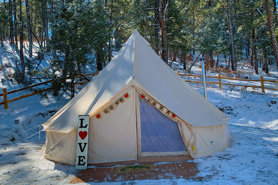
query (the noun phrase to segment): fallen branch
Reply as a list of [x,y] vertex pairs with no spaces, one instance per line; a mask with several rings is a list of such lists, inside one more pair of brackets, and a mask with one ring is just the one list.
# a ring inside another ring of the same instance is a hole
[[191,69],[195,63],[196,63],[199,57],[202,53],[201,51],[199,54],[193,62],[187,71],[187,73],[190,73],[191,71]]

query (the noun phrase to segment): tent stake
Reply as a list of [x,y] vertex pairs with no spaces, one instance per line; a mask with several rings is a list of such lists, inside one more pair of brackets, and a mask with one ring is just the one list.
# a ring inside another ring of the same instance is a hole
[[206,82],[205,69],[204,65],[204,61],[202,59],[202,72],[203,84],[204,96],[207,100],[207,95]]

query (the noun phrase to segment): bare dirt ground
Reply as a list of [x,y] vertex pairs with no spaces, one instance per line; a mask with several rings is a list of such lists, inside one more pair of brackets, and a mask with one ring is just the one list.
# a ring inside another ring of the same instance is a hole
[[[183,156],[181,157],[167,157],[167,159],[163,158],[156,160],[157,162],[152,163],[153,158],[148,158],[140,159],[131,165],[123,165],[120,163],[114,163],[110,166],[106,166],[110,164],[101,164],[97,166],[91,166],[86,170],[79,171],[76,176],[69,182],[72,184],[80,183],[97,182],[119,182],[123,181],[146,180],[171,179],[177,179],[181,178],[186,179],[198,179],[195,177],[199,171],[196,164],[190,160],[192,158]],[[160,162],[162,161],[169,161],[167,162]],[[124,170],[128,168],[130,170]],[[180,162],[173,162],[178,161]],[[197,178],[200,179],[200,177]]]

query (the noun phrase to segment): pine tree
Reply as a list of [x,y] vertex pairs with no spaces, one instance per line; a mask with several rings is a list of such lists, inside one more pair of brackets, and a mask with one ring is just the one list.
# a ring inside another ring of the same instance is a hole
[[17,40],[18,35],[17,24],[18,26],[17,17],[17,5],[16,0],[13,0],[13,8],[14,6],[13,11],[13,18],[14,22],[13,20],[14,26],[14,31],[15,45],[16,50],[18,50],[18,38]]
[[160,0],[159,3],[159,19],[161,34],[161,44],[162,42],[161,51],[162,49],[161,56],[162,60],[167,64],[168,64],[168,48],[167,31],[167,24],[166,19],[168,18],[167,14],[168,10],[168,8],[170,1],[166,0]]
[[7,34],[8,36],[7,30],[6,32],[7,28],[7,24],[6,24],[9,20],[9,10],[8,12],[7,7],[5,3],[6,2],[0,2],[0,47],[3,47],[4,46],[3,41],[6,36]]
[[13,40],[14,36],[13,23],[13,7],[12,0],[9,0],[9,22],[10,32],[9,36],[10,38],[10,42],[13,46],[14,42],[14,38]]
[[230,0],[226,0],[227,18],[229,34],[230,46],[231,65],[233,71],[234,71],[238,70],[236,68],[236,58],[235,49],[234,40],[233,25],[231,15],[231,9]]
[[102,0],[96,0],[93,5],[94,9],[93,12],[94,12],[92,16],[93,16],[95,20],[93,29],[95,33],[91,33],[94,37],[93,43],[93,47],[95,51],[97,67],[98,70],[101,71],[105,62],[106,56],[108,56],[108,51],[105,50],[107,42],[109,42],[110,35],[109,16],[105,8],[104,4]]
[[275,58],[277,66],[278,69],[278,47],[277,42],[274,31],[274,27],[273,24],[271,11],[270,4],[269,0],[265,0],[265,3],[267,14],[268,25],[270,33],[271,41],[272,41],[273,51]]
[[32,55],[32,48],[33,50],[32,44],[33,46],[31,31],[32,31],[31,28],[32,30],[31,22],[31,18],[29,8],[29,4],[28,0],[25,0],[26,9],[27,21],[28,36],[29,44],[29,56],[31,59]]
[[[53,78],[55,77],[56,81],[55,85],[59,88],[63,86],[72,91],[72,98],[74,94],[73,84],[65,84],[64,79],[68,77],[72,79],[71,82],[74,82],[74,76],[83,72],[82,70],[91,59],[87,56],[90,55],[95,54],[98,68],[100,70],[102,69],[102,65],[105,61],[107,53],[104,48],[108,41],[110,36],[109,18],[104,8],[104,5],[102,1],[97,1],[93,3],[88,3],[84,1],[75,0],[70,3],[59,3],[60,9],[55,16],[54,23],[51,28],[52,32],[52,36],[48,46],[53,50],[57,50],[57,58],[54,59],[52,64],[53,72]],[[60,74],[60,79],[56,77],[57,72]]]
[[20,27],[19,31],[20,37],[20,54],[21,70],[22,82],[25,82],[25,63],[23,51],[23,37],[24,37],[23,33],[24,35],[23,30],[24,23],[23,21],[22,6],[22,0],[19,0],[19,9],[20,13],[19,11],[20,15],[19,14],[20,18]]

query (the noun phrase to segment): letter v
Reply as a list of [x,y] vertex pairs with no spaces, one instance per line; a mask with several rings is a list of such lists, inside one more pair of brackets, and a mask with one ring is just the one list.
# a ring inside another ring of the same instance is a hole
[[84,147],[82,149],[82,143],[78,143],[81,153],[82,151],[83,153],[86,147],[87,143],[84,143]]

